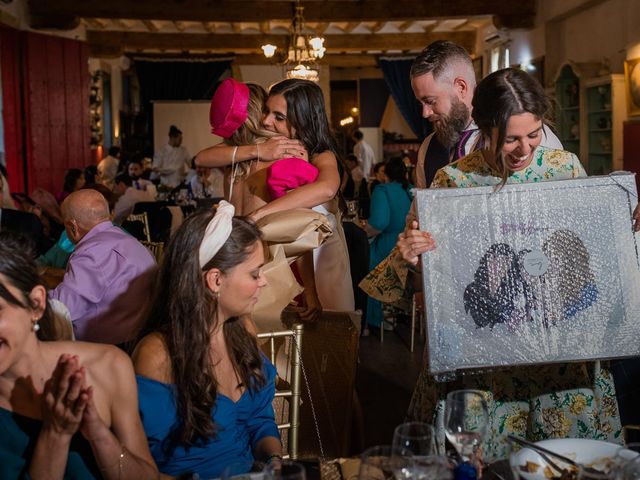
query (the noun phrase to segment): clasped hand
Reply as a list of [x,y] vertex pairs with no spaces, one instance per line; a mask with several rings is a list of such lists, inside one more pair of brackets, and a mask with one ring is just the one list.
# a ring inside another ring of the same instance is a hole
[[282,136],[276,136],[258,145],[259,151],[259,159],[266,161],[273,161],[289,157],[294,157],[308,159],[308,154],[303,144],[298,140],[292,139]]
[[106,428],[98,414],[93,401],[93,388],[86,386],[86,369],[80,365],[78,357],[67,354],[62,354],[59,359],[50,379],[46,381],[43,392],[42,415],[44,423],[57,434],[67,436],[73,436],[79,429],[85,438],[90,439],[98,433],[102,428]]

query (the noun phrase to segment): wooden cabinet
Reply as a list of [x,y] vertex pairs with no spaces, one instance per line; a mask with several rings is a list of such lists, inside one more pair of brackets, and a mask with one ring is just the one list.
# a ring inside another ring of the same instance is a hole
[[626,112],[624,78],[623,74],[613,74],[589,79],[582,81],[581,122],[581,160],[589,175],[604,175],[616,170],[623,170],[623,124],[626,119]]

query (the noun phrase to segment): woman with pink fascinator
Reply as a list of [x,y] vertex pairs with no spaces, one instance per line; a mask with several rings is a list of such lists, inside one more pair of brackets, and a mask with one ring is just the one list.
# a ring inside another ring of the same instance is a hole
[[[320,171],[306,159],[307,153],[301,142],[287,138],[262,127],[262,117],[267,94],[259,85],[241,83],[229,78],[221,83],[212,100],[210,119],[213,133],[226,139],[223,143],[201,151],[196,158],[196,163],[209,166],[230,165],[227,169],[227,196],[242,214],[251,214],[257,220],[256,212],[271,202],[304,185],[315,183]],[[319,318],[322,306],[317,294],[312,252],[308,252],[297,260],[297,268],[304,285],[304,307],[300,313],[301,319],[312,320]],[[270,222],[271,216],[260,220],[261,225]],[[299,204],[294,207],[310,208],[315,205]],[[252,159],[246,160],[246,155],[253,155]],[[290,208],[282,208],[274,211],[284,211]],[[281,154],[284,158],[273,158]]]

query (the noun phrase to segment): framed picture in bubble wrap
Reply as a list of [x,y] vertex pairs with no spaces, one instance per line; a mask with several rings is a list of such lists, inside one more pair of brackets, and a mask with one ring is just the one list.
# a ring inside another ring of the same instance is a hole
[[437,249],[422,256],[429,366],[432,373],[491,367],[600,359],[640,355],[640,273],[637,239],[632,230],[632,213],[638,201],[633,174],[620,173],[608,176],[528,184],[507,185],[494,193],[494,187],[418,190],[417,198],[420,228],[431,233],[437,245]]

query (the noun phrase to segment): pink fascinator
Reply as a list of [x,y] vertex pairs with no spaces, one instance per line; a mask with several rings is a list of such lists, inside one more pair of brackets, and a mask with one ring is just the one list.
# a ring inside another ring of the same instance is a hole
[[227,139],[243,124],[246,119],[248,114],[247,110],[250,94],[249,89],[246,85],[231,78],[228,78],[221,82],[213,96],[211,101],[210,114],[210,124],[212,128],[212,133]]

